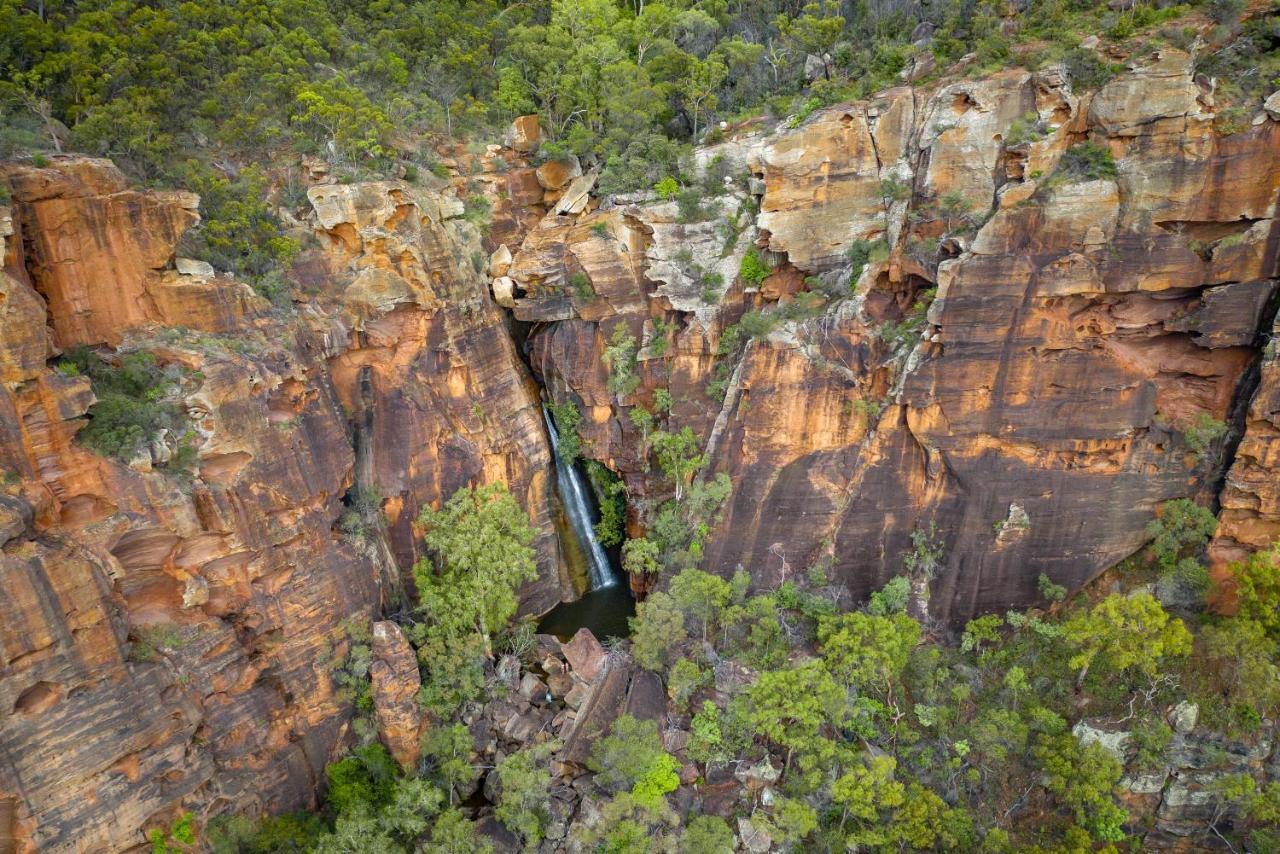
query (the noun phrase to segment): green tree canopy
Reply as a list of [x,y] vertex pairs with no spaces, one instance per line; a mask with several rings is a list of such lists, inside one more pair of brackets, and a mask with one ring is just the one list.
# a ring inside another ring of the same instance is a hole
[[474,488],[466,487],[457,491],[439,511],[426,506],[418,517],[430,555],[413,566],[419,594],[419,610],[441,634],[453,636],[475,633],[486,639],[515,613],[518,604],[516,593],[520,584],[537,576],[532,545],[534,535],[527,516],[501,483]]

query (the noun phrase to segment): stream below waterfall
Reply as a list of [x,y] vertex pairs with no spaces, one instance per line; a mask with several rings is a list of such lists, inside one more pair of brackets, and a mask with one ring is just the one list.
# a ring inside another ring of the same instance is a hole
[[567,639],[585,626],[599,639],[630,636],[628,620],[635,612],[635,603],[628,584],[622,578],[616,555],[612,555],[600,543],[594,527],[599,518],[595,495],[579,466],[562,460],[559,453],[559,434],[550,412],[544,407],[543,411],[556,469],[556,487],[568,524],[568,529],[586,565],[589,590],[576,601],[562,603],[543,617],[537,631]]

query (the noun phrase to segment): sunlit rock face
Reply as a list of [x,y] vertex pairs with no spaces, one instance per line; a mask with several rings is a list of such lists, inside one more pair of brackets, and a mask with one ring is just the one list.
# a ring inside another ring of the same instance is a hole
[[380,495],[396,560],[404,568],[421,557],[421,542],[412,529],[423,506],[440,503],[464,485],[503,482],[530,513],[538,532],[540,577],[522,592],[525,609],[541,613],[562,599],[557,540],[551,520],[552,467],[537,388],[525,368],[499,308],[488,295],[484,253],[477,230],[462,217],[462,203],[454,196],[386,182],[315,187],[309,191],[320,245],[306,260],[308,278],[320,290],[330,337],[329,371],[341,402],[360,431],[360,479]]
[[[703,567],[728,575],[741,565],[765,588],[819,561],[857,600],[901,572],[915,532],[933,530],[944,560],[926,584],[928,616],[955,625],[979,613],[1037,603],[1040,574],[1073,589],[1142,546],[1146,524],[1165,500],[1189,496],[1212,502],[1227,466],[1222,532],[1213,553],[1226,560],[1275,538],[1274,357],[1260,353],[1274,310],[1280,231],[1274,221],[1280,178],[1280,123],[1267,118],[1230,137],[1214,131],[1211,103],[1193,80],[1189,56],[1168,49],[1140,60],[1096,93],[1073,93],[1058,75],[1013,71],[929,90],[903,88],[817,113],[795,129],[726,143],[711,151],[752,170],[760,210],[728,255],[755,241],[775,269],[759,288],[733,283],[698,306],[684,304],[663,235],[711,270],[726,248],[712,228],[674,221],[674,203],[619,203],[532,229],[510,265],[517,316],[538,320],[530,353],[555,395],[581,404],[586,452],[620,471],[636,496],[662,498],[669,488],[634,452],[641,439],[627,412],[667,387],[677,402],[665,429],[691,425],[708,446],[711,470],[729,473],[735,491],[708,543]],[[817,317],[781,324],[717,373],[715,342],[744,311],[851,278],[854,296]],[[607,389],[606,347],[620,322],[642,343],[639,390],[621,401]],[[1085,141],[1110,154],[1115,168],[1092,172],[1067,166]],[[914,341],[890,333],[933,288],[936,292]],[[1196,423],[1228,424],[1226,435],[1198,454],[1184,435]],[[862,270],[850,270],[845,252],[854,241],[892,245]],[[655,320],[675,330],[661,359],[649,351]],[[586,300],[564,284],[577,268],[589,275],[594,296]],[[718,377],[726,378],[723,402],[703,391]],[[719,201],[724,213],[744,203],[742,193]]]
[[[8,517],[0,560],[0,740],[9,749],[0,773],[0,798],[12,804],[19,850],[122,849],[142,842],[142,828],[172,820],[180,803],[193,810],[298,808],[314,804],[324,765],[339,750],[350,709],[334,695],[323,654],[344,638],[341,620],[372,613],[380,597],[373,562],[332,530],[351,478],[353,457],[344,416],[315,336],[272,319],[264,302],[231,277],[179,272],[172,258],[178,236],[196,220],[194,196],[129,191],[108,162],[65,158],[47,169],[7,172],[14,189],[0,309],[3,506]],[[149,351],[162,364],[184,368],[183,399],[200,450],[192,475],[179,478],[93,455],[73,440],[93,397],[88,378],[63,374],[45,364],[58,350],[80,343]]]
[[[184,809],[204,818],[229,811],[251,814],[316,807],[324,770],[349,744],[350,699],[335,691],[330,668],[349,645],[345,620],[371,618],[400,588],[419,549],[410,526],[419,509],[468,484],[501,481],[525,504],[538,528],[541,578],[523,591],[526,610],[544,611],[561,598],[558,551],[549,511],[550,463],[536,393],[472,257],[484,248],[454,198],[385,183],[316,188],[306,229],[315,234],[294,275],[309,292],[293,314],[277,312],[245,283],[175,255],[178,239],[199,218],[193,194],[132,191],[110,162],[56,157],[48,168],[4,166],[14,204],[0,211],[5,273],[0,278],[0,588],[0,738],[8,758],[0,766],[0,812],[20,851],[123,850],[144,842],[144,829],[169,824]],[[164,472],[155,453],[130,465],[90,453],[74,439],[94,398],[88,378],[54,368],[57,353],[81,343],[149,353],[166,369],[177,372],[199,459],[187,476]],[[356,481],[380,494],[391,548],[339,534],[337,526]],[[412,763],[416,739],[403,690],[385,685],[398,758]],[[402,648],[385,666],[405,667]]]

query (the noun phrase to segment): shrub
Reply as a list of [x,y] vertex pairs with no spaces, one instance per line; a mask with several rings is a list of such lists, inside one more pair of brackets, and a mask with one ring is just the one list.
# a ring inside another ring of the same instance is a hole
[[896,576],[887,582],[883,588],[872,593],[868,602],[867,611],[870,615],[881,616],[887,616],[891,614],[905,612],[908,603],[910,592],[910,580],[905,576]]
[[326,831],[323,820],[317,815],[299,812],[275,816],[264,816],[256,823],[239,815],[222,815],[211,820],[206,828],[206,839],[214,854],[273,854],[277,852],[300,852],[313,850],[318,837]]
[[690,820],[682,838],[680,850],[695,854],[721,854],[735,850],[735,835],[724,819],[713,815],[698,815]]
[[692,223],[707,220],[713,215],[715,205],[702,206],[703,192],[700,188],[692,187],[680,191],[676,196],[678,211],[678,220],[682,223]]
[[[89,422],[77,435],[77,441],[96,453],[127,462],[141,453],[166,430],[186,444],[196,438],[189,429],[186,413],[179,401],[179,385],[174,375],[163,370],[149,352],[135,352],[122,355],[117,366],[87,348],[81,347],[68,351],[56,369],[65,376],[89,375],[97,402],[88,410]],[[170,458],[167,466],[177,471],[177,462],[191,463],[191,455],[184,455],[180,461]]]
[[606,548],[622,543],[626,512],[625,487],[620,477],[603,464],[595,460],[587,460],[586,467],[588,477],[597,501],[600,517],[594,528],[598,540]]
[[701,279],[701,290],[700,295],[703,301],[710,304],[718,302],[724,282],[724,276],[718,272],[704,273]]
[[1037,587],[1040,594],[1045,600],[1054,603],[1063,601],[1066,597],[1068,591],[1065,586],[1054,583],[1050,577],[1045,573],[1041,573],[1038,579]]
[[639,720],[626,713],[613,722],[608,735],[594,743],[587,765],[596,773],[596,782],[607,789],[616,792],[630,789],[633,796],[647,803],[659,802],[667,792],[674,791],[679,783],[676,771],[679,766],[675,759],[663,750],[656,723],[649,720]]
[[654,185],[654,190],[662,200],[669,200],[675,197],[680,189],[679,185],[675,179],[670,176],[666,176]]
[[574,273],[570,276],[569,283],[570,288],[575,297],[581,301],[588,301],[594,299],[596,295],[590,279],[585,272],[579,271]]
[[655,575],[661,570],[660,551],[656,543],[646,537],[630,538],[623,544],[622,553],[623,569],[632,575],[646,576]]
[[151,843],[153,854],[180,854],[194,846],[196,839],[193,814],[189,812],[183,812],[168,829],[152,829],[147,836]]
[[878,263],[888,257],[889,247],[885,239],[881,238],[873,241],[854,240],[846,251],[846,257],[856,275],[868,263]]
[[739,278],[745,286],[752,288],[758,288],[765,278],[769,276],[772,271],[758,249],[753,246],[747,252],[740,263]]
[[744,314],[739,321],[738,327],[744,337],[749,340],[765,337],[777,326],[778,318],[775,314],[758,311],[752,311]]
[[536,847],[541,841],[551,817],[547,806],[550,800],[549,794],[553,779],[546,764],[549,754],[557,744],[550,742],[521,749],[498,762],[495,769],[500,785],[500,793],[495,814],[505,827],[521,836],[528,848]]
[[692,695],[709,681],[709,673],[697,663],[687,658],[680,658],[671,668],[668,678],[668,694],[678,710],[682,711],[686,709]]
[[1193,451],[1198,459],[1202,459],[1211,445],[1227,433],[1227,425],[1223,422],[1214,418],[1209,413],[1199,412],[1194,417],[1190,423],[1182,429],[1182,435],[1189,449]]
[[491,204],[485,196],[478,194],[472,194],[465,199],[463,218],[479,229],[483,230],[487,228],[492,218]]
[[643,668],[659,672],[665,670],[674,650],[687,636],[682,611],[671,595],[660,591],[651,594],[646,600],[637,605],[637,616],[630,620],[632,635],[632,654],[636,662]]
[[1208,574],[1197,558],[1198,553],[1216,530],[1217,520],[1213,513],[1186,498],[1164,503],[1159,517],[1148,524],[1145,534],[1152,539],[1147,552],[1161,572],[1162,597],[1174,596],[1181,600],[1189,597],[1198,600],[1208,586]]
[[607,385],[609,392],[619,398],[624,398],[632,393],[639,387],[640,379],[637,373],[638,366],[637,357],[637,344],[634,336],[630,334],[625,323],[619,322],[614,326],[611,336],[610,344],[606,346],[604,355],[609,371]]
[[1086,142],[1073,146],[1064,153],[1058,165],[1058,172],[1068,183],[1117,177],[1118,172],[1116,164],[1108,148],[1093,142]]
[[1280,637],[1280,542],[1270,549],[1256,552],[1246,560],[1233,564],[1231,570],[1238,587],[1240,614],[1261,624],[1272,636]]
[[716,155],[708,162],[699,179],[699,185],[704,193],[708,195],[720,195],[726,191],[726,179],[731,177],[732,163],[720,155]]
[[1207,7],[1210,18],[1219,25],[1228,25],[1236,22],[1246,7],[1246,0],[1210,0]]
[[1082,744],[1074,735],[1065,734],[1051,737],[1042,735],[1032,751],[1035,760],[1045,774],[1046,785],[1063,806],[1073,810],[1079,823],[1087,827],[1100,838],[1110,842],[1124,838],[1120,826],[1126,816],[1112,799],[1111,791],[1121,778],[1123,769],[1119,761],[1097,743]]
[[672,176],[679,174],[681,160],[688,147],[659,133],[643,133],[627,141],[625,148],[619,153],[610,154],[597,184],[598,191],[604,194],[626,192],[661,184],[668,180],[678,189],[678,184]]
[[1077,47],[1068,53],[1063,60],[1066,72],[1073,89],[1077,94],[1086,90],[1099,89],[1117,73],[1118,66],[1102,61],[1094,51]]
[[398,771],[394,761],[385,747],[377,742],[354,749],[351,755],[337,762],[329,764],[325,769],[329,784],[327,800],[338,815],[350,814],[361,809],[378,810],[391,800]]
[[1031,111],[1014,120],[1011,124],[1005,140],[1007,145],[1014,146],[1028,142],[1036,141],[1044,137],[1046,129],[1037,112]]
[[581,441],[577,429],[583,416],[574,401],[568,400],[562,403],[548,403],[547,408],[550,413],[558,435],[557,455],[564,464],[571,465],[581,455]]
[[261,293],[260,282],[270,274],[288,266],[300,249],[297,242],[285,236],[280,221],[267,201],[268,182],[261,170],[253,166],[242,169],[234,179],[229,179],[207,167],[193,162],[186,167],[182,182],[201,197],[201,223],[184,235],[185,251],[221,270],[227,270],[247,277]]

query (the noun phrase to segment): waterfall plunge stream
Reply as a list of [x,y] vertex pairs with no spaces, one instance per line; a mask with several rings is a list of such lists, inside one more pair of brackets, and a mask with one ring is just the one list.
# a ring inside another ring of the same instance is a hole
[[621,574],[597,538],[594,528],[592,494],[584,476],[578,466],[564,463],[559,456],[560,438],[549,411],[544,406],[544,415],[556,465],[557,487],[569,530],[566,534],[574,539],[586,563],[590,590],[576,600],[563,602],[542,617],[538,630],[566,641],[582,628],[587,628],[599,639],[627,637],[630,633],[629,619],[635,614],[635,602],[628,584],[619,583]]
[[595,532],[583,477],[576,467],[565,463],[559,455],[559,435],[549,411],[544,407],[543,411],[555,460],[559,491],[571,528],[586,554],[592,591],[614,587],[618,582],[608,556],[598,540]]

